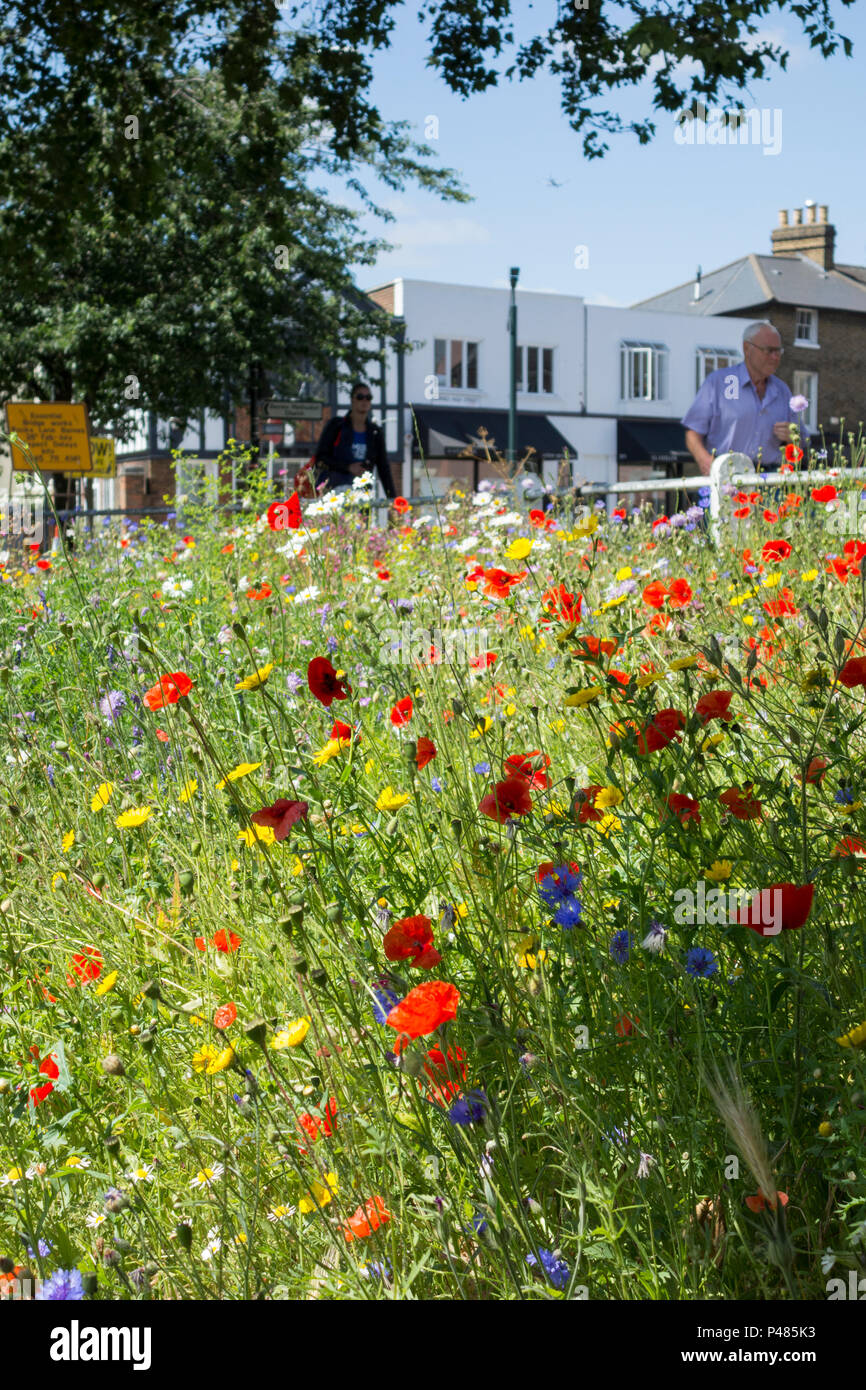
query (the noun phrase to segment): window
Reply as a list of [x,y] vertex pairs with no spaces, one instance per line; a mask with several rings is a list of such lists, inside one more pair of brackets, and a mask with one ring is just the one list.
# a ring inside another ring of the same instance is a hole
[[711,372],[720,368],[735,365],[741,361],[741,355],[736,349],[713,347],[698,347],[696,357],[696,390],[700,388],[703,382]]
[[478,390],[479,343],[460,340],[448,340],[436,338],[434,342],[434,371],[440,386],[445,388]]
[[621,399],[626,400],[666,400],[668,392],[668,363],[669,353],[666,345],[624,341],[621,345]]
[[817,407],[818,389],[818,373],[805,371],[793,371],[793,394],[805,396],[809,404],[802,417],[805,424],[812,430],[818,430],[818,411]]
[[817,310],[799,308],[796,310],[795,345],[801,345],[818,346],[818,315]]
[[553,361],[554,349],[537,346],[518,346],[516,362],[516,382],[518,390],[532,394],[553,394]]

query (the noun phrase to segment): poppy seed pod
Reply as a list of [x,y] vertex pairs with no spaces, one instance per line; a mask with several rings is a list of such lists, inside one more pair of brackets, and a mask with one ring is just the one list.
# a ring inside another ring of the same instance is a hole
[[191,1224],[185,1221],[180,1221],[177,1226],[175,1233],[178,1243],[183,1250],[190,1251],[192,1242],[192,1229]]
[[258,1017],[245,1026],[244,1031],[245,1035],[254,1043],[259,1046],[263,1046],[267,1033],[267,1023],[262,1019]]
[[310,971],[310,979],[313,984],[320,986],[322,986],[327,983],[328,978],[327,971],[320,967]]

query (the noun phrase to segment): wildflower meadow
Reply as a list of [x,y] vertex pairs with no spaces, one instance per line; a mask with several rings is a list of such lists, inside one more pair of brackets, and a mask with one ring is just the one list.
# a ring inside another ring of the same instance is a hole
[[373,483],[311,504],[277,494],[259,465],[237,470],[245,508],[229,515],[214,496],[179,496],[169,517],[77,521],[52,549],[10,549],[0,572],[0,1281],[5,1297],[31,1279],[41,1300],[822,1300],[850,1297],[866,1274],[866,1186],[861,1163],[866,1112],[866,573],[860,490],[845,456],[827,461],[829,483],[801,480],[799,449],[771,487],[736,493],[724,525],[710,528],[704,493],[663,517],[647,505],[584,506],[575,495],[531,501],[513,480],[418,507],[398,498],[391,518],[369,506]]

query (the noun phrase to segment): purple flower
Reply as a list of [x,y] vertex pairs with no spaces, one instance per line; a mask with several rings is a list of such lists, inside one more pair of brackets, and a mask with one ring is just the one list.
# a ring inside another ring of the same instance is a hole
[[47,1279],[37,1295],[37,1301],[63,1301],[82,1300],[84,1296],[83,1282],[81,1273],[76,1267],[68,1270],[58,1270]]
[[290,693],[296,692],[300,687],[304,685],[304,678],[296,672],[292,671],[286,675],[286,684]]
[[467,1126],[483,1123],[485,1117],[489,1107],[488,1098],[483,1090],[473,1090],[468,1092],[453,1103],[448,1112],[448,1117],[451,1123],[456,1126]]
[[805,396],[798,394],[791,397],[789,401],[789,407],[792,412],[802,412],[808,409],[809,402]]
[[625,964],[629,958],[633,942],[631,933],[626,929],[621,929],[615,933],[610,942],[609,954],[618,964]]
[[109,691],[100,701],[100,710],[104,718],[111,723],[115,723],[126,704],[126,697],[122,691]]

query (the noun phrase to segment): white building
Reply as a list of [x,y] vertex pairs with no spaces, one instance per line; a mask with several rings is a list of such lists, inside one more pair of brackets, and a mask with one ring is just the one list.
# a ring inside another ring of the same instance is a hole
[[[612,483],[627,477],[676,476],[689,459],[680,422],[708,371],[742,360],[742,332],[752,320],[725,316],[695,318],[685,313],[587,305],[581,297],[520,290],[516,291],[518,333],[517,453],[522,458],[527,445],[535,446],[545,479],[553,484],[566,451],[574,462],[572,479]],[[406,356],[404,370],[404,432],[413,431],[412,492],[442,491],[454,477],[472,478],[472,461],[457,456],[474,442],[476,458],[485,456],[480,429],[487,428],[486,448],[506,452],[510,377],[508,319],[510,291],[401,279],[367,292],[378,305],[405,321],[406,341],[421,344]],[[389,451],[398,452],[397,366],[394,354],[387,355],[387,400],[379,403],[374,385],[374,411],[386,419]],[[495,472],[480,463],[481,478]],[[405,475],[399,481],[405,491],[411,480]]]

